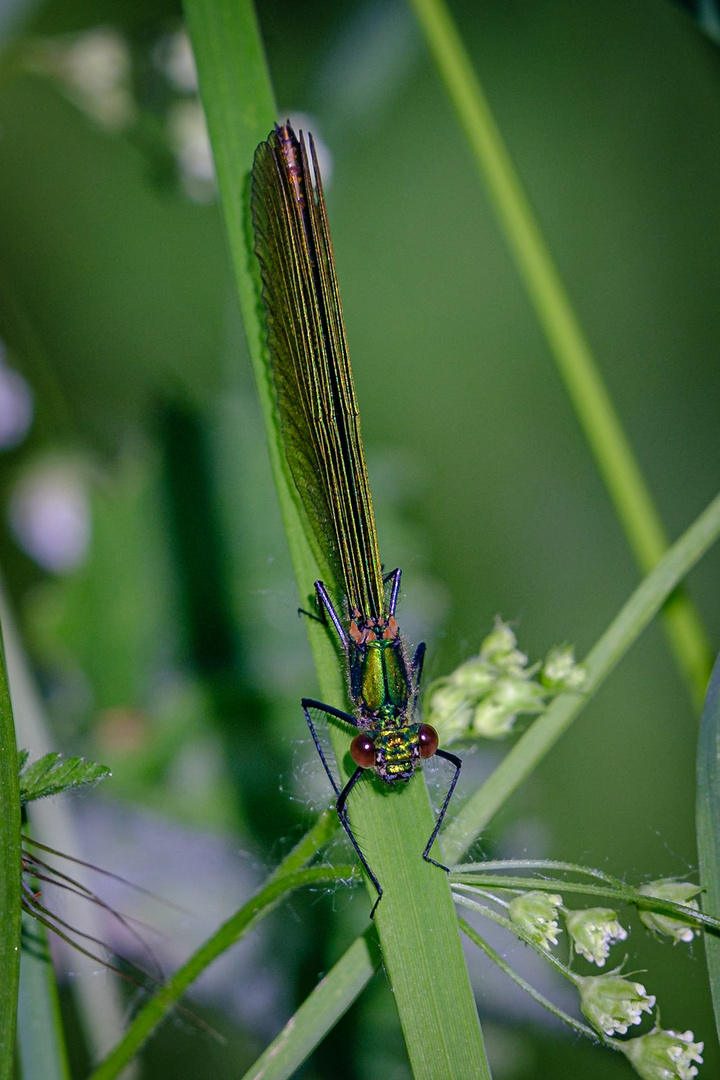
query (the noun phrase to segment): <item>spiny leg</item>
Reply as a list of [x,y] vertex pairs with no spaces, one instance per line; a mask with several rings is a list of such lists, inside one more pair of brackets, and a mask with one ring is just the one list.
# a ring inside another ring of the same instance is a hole
[[379,903],[384,893],[378,879],[370,867],[359,845],[350,825],[347,815],[346,803],[349,795],[360,777],[366,770],[359,766],[351,776],[337,800],[336,807],[340,821],[356,851],[362,865],[377,891],[378,895],[369,917],[373,919]]
[[420,642],[415,651],[411,664],[411,671],[414,697],[417,697],[421,679],[426,648],[425,642]]
[[449,761],[455,768],[455,772],[433,830],[423,854],[425,860],[448,872],[449,868],[431,857],[429,853],[438,834],[458,780],[462,764],[461,759],[455,755],[439,748],[434,755]]
[[388,616],[394,616],[396,609],[401,579],[402,572],[400,568],[396,569],[383,576],[383,583],[392,582],[390,597],[388,608]]
[[327,618],[329,617],[345,650],[348,648],[348,638],[323,582],[318,580],[314,584],[316,601],[320,614],[298,607],[298,614],[303,615],[323,625],[327,625]]
[[340,791],[329,765],[309,712],[310,708],[316,708],[328,715],[346,722],[356,728],[360,727],[358,720],[351,715],[315,700],[303,698],[301,703],[306,720],[318,753],[337,798],[336,807],[340,821],[358,855],[362,864],[378,893],[378,897],[372,909],[370,918],[373,918],[383,891],[376,876],[370,867],[361,850],[348,820],[346,805],[347,798],[360,777],[365,770],[359,767],[354,772],[343,789]]
[[317,580],[315,584],[316,595],[318,603],[321,609],[330,619],[340,640],[343,648],[347,651],[349,646],[349,639],[340,619],[334,607],[327,591],[322,581]]
[[316,731],[309,709],[315,708],[329,716],[342,720],[354,727],[360,727],[357,719],[350,714],[334,708],[316,700],[303,698],[301,703],[306,720],[317,751],[330,781],[337,798],[341,797],[341,792],[331,770]]

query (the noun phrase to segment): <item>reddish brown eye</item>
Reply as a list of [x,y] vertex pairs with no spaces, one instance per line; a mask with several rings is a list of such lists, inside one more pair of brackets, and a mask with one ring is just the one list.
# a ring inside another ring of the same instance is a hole
[[351,744],[350,753],[353,760],[356,764],[362,768],[369,768],[375,766],[375,746],[373,741],[366,733],[361,733],[354,737]]
[[438,748],[439,741],[437,733],[432,726],[425,724],[421,724],[418,731],[418,740],[420,756],[425,759],[434,755]]

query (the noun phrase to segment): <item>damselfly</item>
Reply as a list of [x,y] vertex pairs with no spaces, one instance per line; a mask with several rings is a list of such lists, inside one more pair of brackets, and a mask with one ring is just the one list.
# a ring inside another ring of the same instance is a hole
[[[309,136],[310,160],[301,133],[298,139],[289,123],[277,127],[256,150],[252,176],[252,209],[256,253],[260,262],[269,350],[284,446],[294,482],[309,522],[319,560],[328,565],[341,594],[337,610],[323,581],[314,582],[319,609],[333,626],[346,657],[353,713],[307,698],[301,702],[313,740],[336,795],[338,816],[378,894],[372,915],[384,891],[361,849],[348,818],[348,798],[365,770],[371,769],[388,784],[409,781],[423,759],[436,755],[450,762],[455,772],[422,857],[445,870],[430,854],[458,779],[462,761],[457,756],[439,748],[435,729],[417,720],[417,701],[425,648],[421,642],[411,660],[395,619],[401,576],[399,568],[383,576],[342,313],[320,175],[313,139]],[[313,720],[313,711],[335,719],[357,730],[349,749],[356,769],[342,788],[333,773]]]

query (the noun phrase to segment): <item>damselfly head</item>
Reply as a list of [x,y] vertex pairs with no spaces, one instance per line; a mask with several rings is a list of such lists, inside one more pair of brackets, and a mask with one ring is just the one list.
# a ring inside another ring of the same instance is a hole
[[382,731],[360,732],[352,741],[350,749],[351,756],[356,765],[364,769],[374,768],[379,776],[387,782],[392,783],[398,780],[408,781],[419,763],[419,759],[426,759],[434,755],[438,748],[439,741],[437,733],[431,725],[421,724]]

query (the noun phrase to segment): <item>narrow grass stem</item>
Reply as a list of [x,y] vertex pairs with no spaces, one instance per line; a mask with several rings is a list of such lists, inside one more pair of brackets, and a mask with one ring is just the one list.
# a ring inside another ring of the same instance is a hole
[[[610,497],[639,569],[646,574],[656,565],[669,545],[659,514],[561,278],[501,134],[477,74],[443,0],[412,0],[412,5],[497,214],[511,252]],[[678,593],[665,608],[664,623],[674,656],[699,713],[711,668],[712,654],[708,638],[694,605],[684,593]]]
[[540,718],[526,731],[475,795],[471,797],[445,831],[443,841],[445,853],[455,862],[469,848],[488,821],[538,764],[573,721],[648,624],[683,578],[720,535],[720,496],[718,496],[670,549],[634,592],[584,661],[587,677],[582,693],[567,693],[557,698]]
[[601,1041],[597,1033],[580,1021],[566,1013],[529,984],[501,957],[499,953],[482,938],[467,921],[461,918],[459,921],[461,928],[468,938],[482,950],[496,965],[502,971],[534,1000],[553,1015],[579,1033],[588,1037],[595,1041]]
[[14,1075],[15,1042],[20,961],[21,919],[21,869],[22,863],[20,799],[16,742],[3,645],[0,637],[0,907],[3,929],[0,935],[0,1080],[10,1080]]
[[647,895],[621,885],[617,887],[607,887],[557,880],[529,878],[499,878],[494,875],[474,874],[460,880],[453,873],[452,882],[456,899],[461,902],[462,890],[471,891],[477,887],[486,892],[488,886],[495,889],[502,888],[517,891],[531,890],[549,892],[560,892],[601,898],[617,904],[628,904],[694,922],[715,933],[720,932],[720,918],[705,914],[688,905]]

